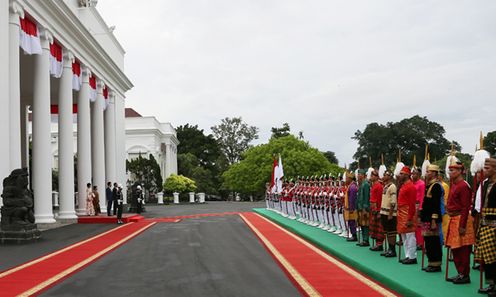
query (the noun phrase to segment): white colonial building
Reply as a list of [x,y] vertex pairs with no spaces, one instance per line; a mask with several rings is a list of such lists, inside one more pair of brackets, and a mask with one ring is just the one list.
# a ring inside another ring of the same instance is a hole
[[126,108],[126,118],[125,122],[126,128],[126,149],[128,160],[136,158],[141,154],[142,157],[148,158],[149,154],[152,154],[159,164],[161,169],[163,181],[172,174],[177,174],[177,147],[179,142],[176,136],[176,132],[173,126],[169,123],[160,123],[155,117],[149,116],[142,116],[131,108]]
[[[37,223],[55,223],[52,204],[52,160],[51,111],[58,110],[58,152],[60,201],[59,219],[75,219],[77,213],[85,213],[85,191],[79,191],[78,200],[79,209],[75,209],[73,156],[75,145],[78,159],[78,189],[85,189],[86,183],[91,182],[103,191],[107,179],[125,184],[126,180],[125,163],[126,158],[125,141],[125,93],[134,86],[124,72],[124,50],[96,9],[96,0],[6,0],[0,2],[0,100],[3,106],[0,110],[0,137],[4,143],[0,147],[0,154],[4,160],[0,163],[0,177],[6,177],[13,169],[30,166],[28,160],[32,159],[31,180],[35,203],[35,217]],[[32,111],[32,153],[29,157],[28,132],[28,112]],[[77,137],[74,145],[73,122],[73,112],[77,113]],[[100,199],[102,209],[105,209],[105,199]]]
[[[161,123],[154,117],[141,115],[131,108],[125,108],[125,150],[127,160],[135,159],[141,154],[142,157],[147,158],[152,154],[160,166],[163,181],[172,174],[177,174],[177,145],[179,144],[174,127],[169,123]],[[52,166],[55,170],[59,170],[59,138],[58,131],[57,116],[52,114],[51,138]],[[73,148],[74,154],[77,154],[77,124],[73,124]],[[31,131],[30,124],[29,131]]]

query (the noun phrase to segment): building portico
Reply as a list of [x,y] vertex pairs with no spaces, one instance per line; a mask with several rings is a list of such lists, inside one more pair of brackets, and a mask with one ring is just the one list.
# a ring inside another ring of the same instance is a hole
[[[2,62],[7,61],[8,69],[0,69],[0,83],[7,86],[0,88],[0,97],[5,108],[0,111],[0,136],[6,142],[1,150],[5,160],[0,166],[0,176],[3,180],[15,168],[28,167],[30,172],[30,184],[33,191],[36,223],[55,223],[52,201],[52,143],[51,128],[53,109],[57,109],[58,119],[59,196],[60,204],[58,219],[75,219],[77,214],[85,214],[86,196],[85,189],[88,182],[97,186],[101,195],[100,202],[102,210],[106,208],[104,194],[106,180],[126,184],[125,153],[115,149],[119,146],[125,147],[124,130],[124,106],[125,92],[133,87],[123,70],[124,51],[95,8],[96,1],[49,0],[37,1],[9,0],[7,6],[0,7],[0,32],[8,32],[7,39],[0,42],[0,58]],[[73,125],[74,115],[77,115],[77,126],[76,155],[74,155],[74,144]],[[30,147],[28,121],[28,115],[32,116],[32,138]],[[77,156],[77,181],[74,177],[74,160]],[[78,189],[77,210],[74,197],[76,184]]]

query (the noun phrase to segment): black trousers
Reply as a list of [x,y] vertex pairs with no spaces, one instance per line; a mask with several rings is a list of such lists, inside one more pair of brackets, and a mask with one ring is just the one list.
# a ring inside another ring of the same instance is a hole
[[496,263],[492,263],[490,264],[484,264],[483,268],[484,266],[486,284],[493,285],[495,284],[496,276]]
[[118,205],[117,210],[117,218],[118,220],[122,219],[123,207],[122,203],[121,205]]
[[429,262],[428,266],[441,266],[442,262],[442,248],[440,238],[439,236],[425,236],[424,238],[425,248],[426,254]]
[[[107,215],[110,216],[111,214],[111,210],[113,202],[112,200],[108,200],[107,203]],[[114,207],[114,216],[115,214],[115,205]]]
[[117,200],[113,200],[113,215],[116,215],[117,211],[117,209],[118,205]]

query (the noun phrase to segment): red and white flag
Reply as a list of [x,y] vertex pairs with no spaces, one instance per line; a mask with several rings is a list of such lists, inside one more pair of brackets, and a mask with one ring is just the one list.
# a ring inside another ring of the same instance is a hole
[[20,35],[20,46],[24,51],[25,53],[30,55],[35,54],[41,54],[42,50],[41,45],[39,33],[37,26],[35,22],[26,17],[24,19],[20,18],[20,28],[21,26]]
[[62,74],[63,66],[63,61],[62,48],[60,44],[55,41],[50,45],[50,74],[56,78],[60,78]]
[[96,77],[92,75],[89,79],[90,91],[90,100],[91,102],[95,102],[97,98],[96,81]]
[[103,95],[105,102],[104,107],[104,109],[105,111],[109,104],[109,102],[108,89],[106,85],[103,90]]
[[281,157],[279,154],[279,160],[274,159],[273,169],[272,174],[271,189],[271,193],[281,194],[282,190],[282,179],[284,176],[283,166]]
[[82,84],[81,67],[79,62],[77,61],[76,61],[72,63],[72,70],[73,74],[72,81],[72,86],[73,90],[79,91]]

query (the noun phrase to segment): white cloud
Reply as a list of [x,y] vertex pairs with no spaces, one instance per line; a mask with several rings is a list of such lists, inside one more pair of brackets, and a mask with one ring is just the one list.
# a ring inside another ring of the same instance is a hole
[[495,130],[496,60],[496,18],[496,1],[368,1],[238,0],[168,1],[150,0],[140,3],[130,0],[107,0],[98,2],[98,8],[109,24],[117,26],[115,33],[126,49],[126,71],[136,87],[127,94],[127,105],[146,115],[154,115],[177,126],[186,123],[198,124],[207,131],[225,116],[242,116],[247,122],[260,128],[262,142],[270,136],[270,128],[288,122],[295,133],[302,130],[307,140],[319,149],[335,151],[340,161],[349,163],[357,145],[350,138],[357,129],[363,130],[367,123],[394,121],[417,114],[424,115],[446,127],[447,138],[459,141],[467,152],[473,152],[480,130],[486,132]]

